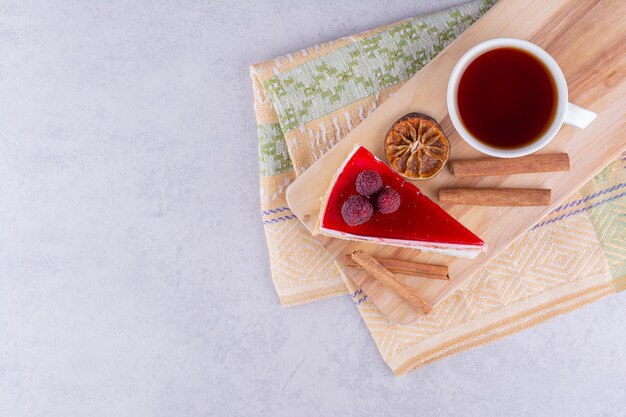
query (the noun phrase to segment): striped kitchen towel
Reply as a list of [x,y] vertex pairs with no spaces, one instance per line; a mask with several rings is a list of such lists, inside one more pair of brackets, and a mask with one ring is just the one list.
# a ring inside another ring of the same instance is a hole
[[481,0],[441,12],[409,19],[363,33],[306,49],[251,66],[251,74],[254,88],[260,161],[262,215],[270,257],[272,278],[281,303],[293,305],[349,293],[372,334],[382,356],[397,375],[444,357],[506,336],[625,288],[626,284],[626,171],[624,158],[616,160],[568,200],[524,235],[429,314],[409,326],[400,326],[386,320],[357,287],[341,273],[330,256],[316,239],[310,235],[287,207],[284,192],[290,183],[381,104],[409,78],[490,8],[495,1]]

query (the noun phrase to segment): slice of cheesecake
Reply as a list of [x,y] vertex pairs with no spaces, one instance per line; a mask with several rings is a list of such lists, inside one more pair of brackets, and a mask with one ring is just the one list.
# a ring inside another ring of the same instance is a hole
[[399,176],[387,165],[362,146],[356,146],[340,167],[332,180],[322,204],[318,224],[320,233],[331,237],[405,247],[472,259],[487,248],[485,243],[426,196],[416,186]]

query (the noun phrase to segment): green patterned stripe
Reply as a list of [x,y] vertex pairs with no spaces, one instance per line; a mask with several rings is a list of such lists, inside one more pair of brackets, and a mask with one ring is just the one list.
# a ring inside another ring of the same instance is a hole
[[336,50],[318,59],[312,60],[279,74],[267,80],[264,85],[274,104],[284,133],[288,131],[374,94],[388,87],[407,80],[484,13],[495,1],[489,0],[473,2],[457,8],[409,20],[405,23]]
[[260,125],[257,127],[258,131],[258,135],[260,162],[260,171],[263,176],[269,176],[278,174],[292,169],[291,161],[288,152],[285,140],[281,129],[278,123],[267,125]]

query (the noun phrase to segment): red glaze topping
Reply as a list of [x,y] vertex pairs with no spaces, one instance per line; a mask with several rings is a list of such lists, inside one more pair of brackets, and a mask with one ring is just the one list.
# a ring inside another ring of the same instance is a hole
[[[402,178],[383,162],[379,160],[364,147],[360,147],[353,155],[337,178],[328,198],[326,210],[322,219],[322,227],[359,236],[416,241],[482,246],[484,242],[422,193],[416,186]],[[356,181],[358,174],[366,170],[374,170],[382,177],[383,186],[388,186],[394,189],[400,196],[401,205],[394,213],[386,214],[375,211],[372,216],[367,222],[354,226],[350,226],[343,220],[341,210],[345,201],[352,196],[359,194],[356,189]]]

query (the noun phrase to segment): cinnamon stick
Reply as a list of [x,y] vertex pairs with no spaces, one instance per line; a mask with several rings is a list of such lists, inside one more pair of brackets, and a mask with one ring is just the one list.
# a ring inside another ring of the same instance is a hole
[[444,203],[483,206],[546,206],[550,204],[551,198],[551,189],[503,188],[445,188],[439,190],[439,202]]
[[567,153],[554,153],[552,154],[537,154],[516,158],[502,158],[488,157],[470,160],[458,160],[450,162],[450,171],[456,178],[483,176],[490,176],[545,172],[568,171],[570,168],[569,158]]
[[[448,267],[444,265],[439,265],[429,264],[407,261],[377,257],[372,257],[384,267],[393,273],[416,276],[430,279],[449,280]],[[359,264],[355,262],[350,254],[346,254],[344,260],[346,267],[357,268],[362,268]]]
[[423,311],[426,315],[432,310],[432,306],[418,295],[414,290],[397,280],[393,273],[388,270],[371,256],[359,250],[355,250],[351,255],[352,259],[381,283],[395,292],[412,306],[417,311]]

